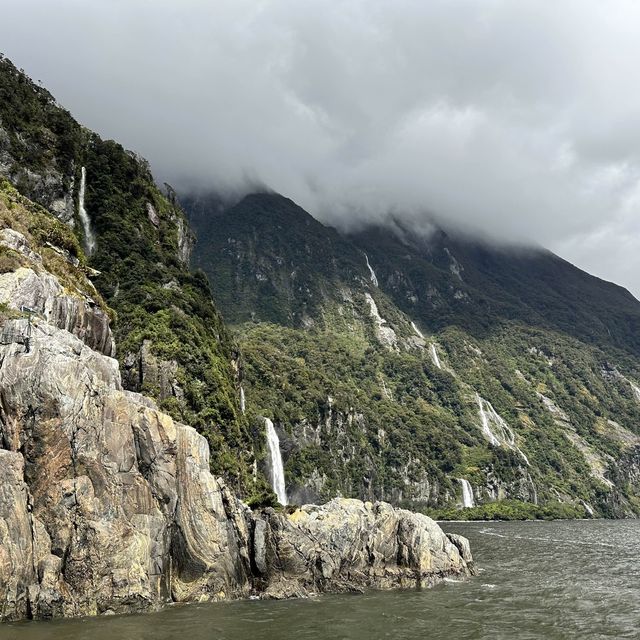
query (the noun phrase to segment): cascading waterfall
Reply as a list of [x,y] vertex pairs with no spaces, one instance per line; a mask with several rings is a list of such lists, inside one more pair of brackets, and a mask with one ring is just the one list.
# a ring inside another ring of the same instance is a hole
[[415,323],[415,322],[411,321],[411,326],[414,331],[414,332],[419,338],[424,339],[424,336]]
[[243,414],[244,414],[246,409],[246,405],[245,394],[243,386],[240,386],[240,409]]
[[89,217],[85,208],[86,171],[84,166],[81,169],[81,179],[79,191],[78,212],[83,227],[86,249],[87,254],[91,255],[95,249],[96,245],[96,241],[91,226],[91,222]]
[[431,343],[430,347],[430,351],[432,359],[436,367],[440,369],[442,368],[438,353],[436,347],[434,343]]
[[595,515],[593,508],[587,503],[584,501],[582,501],[582,503],[585,509],[590,517],[594,517]]
[[[513,431],[502,417],[496,412],[491,403],[483,399],[480,395],[476,393],[476,401],[478,405],[482,428],[483,432],[491,444],[495,446],[499,446],[503,445],[517,452],[523,459],[528,466],[530,466],[528,458],[520,449],[516,444],[515,435]],[[489,424],[493,424],[500,432],[497,436]]]
[[375,272],[370,264],[368,258],[368,256],[365,252],[365,257],[367,266],[370,272],[370,278],[372,283],[377,287],[379,286],[377,277],[375,273]]
[[474,497],[473,493],[472,488],[468,480],[461,478],[459,479],[462,489],[462,504],[463,508],[472,508],[475,506]]
[[493,446],[500,446],[501,443],[497,436],[494,434],[490,427],[488,417],[484,409],[484,402],[482,398],[476,393],[476,400],[478,405],[482,428],[483,432]]
[[279,501],[283,505],[287,505],[288,501],[286,491],[284,472],[279,440],[278,436],[272,421],[268,418],[264,418],[266,429],[267,443],[269,450],[271,462],[272,487]]

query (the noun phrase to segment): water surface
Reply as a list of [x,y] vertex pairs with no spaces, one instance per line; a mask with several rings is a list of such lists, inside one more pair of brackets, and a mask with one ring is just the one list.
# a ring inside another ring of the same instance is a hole
[[499,640],[554,639],[640,638],[640,521],[515,522],[511,523],[446,523],[445,530],[469,536],[475,557],[482,570],[477,577],[461,582],[448,582],[431,590],[369,593],[365,595],[325,596],[308,600],[235,602],[203,605],[174,606],[152,614],[47,622],[32,622],[0,626],[0,640],[178,640],[299,640],[340,639],[369,640],[377,638],[447,640],[486,639]]

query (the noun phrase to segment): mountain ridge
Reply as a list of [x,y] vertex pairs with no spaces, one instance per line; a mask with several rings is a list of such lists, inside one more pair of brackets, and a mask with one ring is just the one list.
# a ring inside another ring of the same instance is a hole
[[[636,324],[640,318],[640,305],[628,292],[588,275],[546,250],[501,251],[442,233],[405,242],[381,226],[349,235],[323,225],[289,199],[273,194],[253,194],[225,210],[218,205],[209,227],[202,197],[196,206],[194,263],[208,273],[223,315],[236,329],[243,353],[248,412],[272,417],[287,451],[286,470],[294,495],[322,497],[338,492],[367,499],[378,497],[444,511],[461,499],[461,478],[472,481],[476,503],[486,506],[511,499],[548,508],[562,507],[611,515],[634,512],[635,489],[625,479],[612,489],[606,474],[622,477],[617,465],[625,450],[604,417],[635,431],[638,415],[630,381],[638,379]],[[603,373],[611,361],[625,372],[610,389]],[[570,416],[563,424],[553,416],[552,405]],[[189,214],[194,204],[186,197],[183,202]]]

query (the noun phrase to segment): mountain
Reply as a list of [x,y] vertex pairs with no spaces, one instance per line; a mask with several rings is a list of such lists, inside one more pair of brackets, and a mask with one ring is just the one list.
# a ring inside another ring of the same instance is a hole
[[90,280],[86,258],[72,230],[3,179],[0,183],[0,556],[0,621],[123,613],[155,609],[167,602],[199,602],[255,596],[278,598],[374,588],[425,586],[474,573],[468,542],[458,535],[445,535],[432,519],[385,505],[336,499],[323,506],[308,505],[291,513],[270,508],[251,511],[222,480],[211,475],[208,443],[195,429],[173,420],[149,398],[123,388],[119,363],[111,357],[116,344],[110,329],[110,310]]
[[240,492],[252,492],[252,437],[240,407],[237,371],[237,349],[212,301],[208,282],[202,273],[192,273],[188,263],[193,238],[185,218],[170,188],[163,194],[156,185],[146,162],[114,141],[106,141],[77,123],[47,90],[35,84],[6,58],[0,58],[0,171],[23,195],[46,209],[74,230],[84,249],[92,280],[111,311],[124,384],[128,389],[151,396],[177,420],[193,425],[211,444],[213,472],[220,473]]
[[265,476],[257,473],[254,450],[264,449],[265,425],[248,422],[241,393],[241,356],[213,303],[206,277],[188,266],[193,235],[170,187],[164,195],[156,186],[144,160],[78,125],[50,96],[5,59],[0,59],[0,560],[0,621],[125,613],[154,609],[171,602],[200,602],[247,597],[282,598],[377,588],[422,587],[475,573],[467,539],[443,532],[433,519],[384,504],[337,498],[321,506],[277,507]]
[[427,236],[414,233],[397,222],[347,235],[320,223],[289,199],[273,193],[254,193],[227,207],[215,196],[181,197],[197,236],[192,262],[208,274],[221,313],[237,334],[242,354],[241,370],[249,420],[257,422],[264,416],[274,420],[284,449],[287,487],[294,500],[321,499],[339,494],[369,499],[381,498],[428,510],[443,517],[460,516],[456,506],[475,504],[466,515],[590,515],[621,516],[639,513],[638,478],[640,455],[640,369],[638,365],[640,303],[622,288],[590,276],[546,250],[494,246],[438,229]]

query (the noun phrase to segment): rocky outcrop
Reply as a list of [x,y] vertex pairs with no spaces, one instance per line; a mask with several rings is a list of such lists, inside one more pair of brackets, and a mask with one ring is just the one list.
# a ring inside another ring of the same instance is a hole
[[[283,597],[328,591],[431,584],[446,575],[467,575],[471,569],[471,559],[427,517],[395,509],[384,503],[371,504],[352,500],[335,500],[322,507],[306,506],[288,516],[270,509],[260,513],[252,512],[209,472],[209,452],[206,440],[193,429],[175,422],[145,397],[122,389],[117,361],[93,350],[68,331],[43,322],[34,327],[29,353],[21,344],[2,339],[0,349],[0,617],[7,619],[56,617],[145,610],[170,601],[186,602],[244,597],[255,594],[267,597]],[[26,319],[5,320],[3,336],[23,332]]]
[[178,380],[179,364],[174,360],[164,360],[156,356],[153,352],[153,346],[151,340],[144,340],[139,350],[134,353],[128,352],[123,359],[123,381],[126,388],[137,391],[143,391],[152,395],[160,402],[168,398],[173,397],[180,399],[184,398],[184,392]]
[[372,503],[351,499],[335,499],[323,506],[306,505],[286,518],[270,509],[254,525],[254,558],[258,584],[264,597],[290,597],[325,591],[352,591],[356,589],[430,586],[447,575],[468,573],[472,565],[471,555],[461,550],[467,540],[461,539],[460,544],[446,536],[437,524],[426,516],[395,508],[385,502]]
[[28,307],[48,322],[65,329],[82,339],[87,345],[106,355],[115,355],[115,343],[110,329],[108,316],[89,296],[69,295],[56,277],[46,272],[39,272],[27,267],[20,267],[16,271],[0,274],[0,302],[18,311]]
[[[44,268],[42,256],[38,252],[41,248],[35,246],[21,233],[9,227],[0,230],[0,248],[18,256],[23,266],[0,274],[0,304],[19,312],[25,308],[30,309],[47,322],[57,327],[65,329],[83,340],[89,347],[109,356],[115,355],[115,344],[112,334],[108,315],[87,292],[95,290],[79,267],[79,261],[60,248],[51,245],[41,249],[54,251],[66,262],[68,282],[64,282]],[[5,208],[0,202],[0,212]]]
[[[75,208],[73,198],[73,171],[68,175],[58,167],[58,158],[52,158],[48,167],[32,168],[25,167],[15,156],[16,149],[12,146],[11,137],[0,121],[0,174],[7,176],[15,184],[19,184],[23,193],[28,195],[32,200],[40,203],[63,222],[72,226],[74,222]],[[20,148],[23,154],[30,146],[29,152],[34,153],[34,145],[17,136],[14,143]],[[38,148],[36,153],[42,153],[42,149]]]

